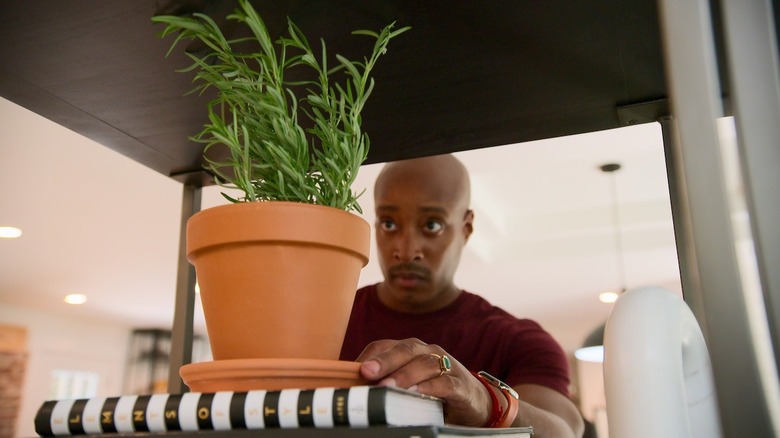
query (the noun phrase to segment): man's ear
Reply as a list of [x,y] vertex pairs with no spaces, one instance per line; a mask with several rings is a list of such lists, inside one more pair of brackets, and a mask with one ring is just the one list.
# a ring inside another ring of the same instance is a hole
[[468,241],[469,237],[473,232],[473,228],[474,214],[473,210],[470,209],[465,212],[463,223],[464,241]]

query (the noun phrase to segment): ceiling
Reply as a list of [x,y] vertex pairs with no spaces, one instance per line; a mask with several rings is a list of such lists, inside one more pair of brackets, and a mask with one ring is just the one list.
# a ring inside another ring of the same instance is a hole
[[[366,53],[363,41],[352,45],[351,29],[377,29],[392,21],[413,29],[394,40],[375,71],[377,86],[363,118],[372,141],[368,164],[455,151],[472,171],[477,230],[463,259],[457,281],[461,286],[480,293],[519,316],[535,316],[570,348],[606,317],[609,307],[595,301],[596,293],[619,286],[607,177],[597,167],[617,160],[625,167],[617,174],[627,285],[651,282],[679,288],[660,131],[654,120],[668,113],[655,0],[495,1],[489,7],[470,1],[291,1],[253,1],[275,34],[288,14],[311,38],[325,37],[331,50],[353,58]],[[221,17],[234,7],[234,2],[197,0],[106,2],[98,0],[5,0],[0,20],[0,93],[4,142],[0,148],[0,183],[9,188],[0,198],[0,223],[21,226],[26,234],[18,240],[0,242],[0,301],[32,305],[144,326],[169,324],[173,306],[182,182],[209,185],[209,177],[201,170],[200,150],[187,140],[205,121],[203,99],[183,94],[191,88],[190,77],[173,71],[187,63],[181,50],[164,57],[171,41],[161,40],[149,18],[154,14],[202,11]],[[73,290],[87,293],[91,300],[80,308],[64,308],[60,296]],[[366,166],[356,187],[369,187],[378,165]],[[214,186],[205,188],[204,208],[220,199]],[[377,281],[378,269],[371,264],[360,282]],[[370,196],[363,197],[363,206],[370,213]]]

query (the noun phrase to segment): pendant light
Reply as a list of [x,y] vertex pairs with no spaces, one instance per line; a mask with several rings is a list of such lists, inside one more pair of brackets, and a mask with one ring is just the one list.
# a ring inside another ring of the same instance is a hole
[[[599,298],[604,302],[611,302],[615,300],[608,301],[605,297],[610,296],[614,298],[626,291],[626,284],[625,267],[620,222],[617,191],[617,184],[615,172],[621,169],[621,165],[617,163],[610,163],[600,166],[600,170],[610,176],[610,192],[612,208],[612,214],[614,234],[614,241],[616,260],[616,270],[618,278],[619,289],[615,291],[602,292]],[[591,362],[603,362],[604,351],[603,346],[605,323],[602,323],[588,335],[583,343],[582,347],[575,351],[575,357],[580,360]]]
[[610,188],[612,208],[612,214],[613,222],[616,263],[619,285],[618,296],[626,291],[626,281],[624,256],[618,200],[617,182],[615,172],[621,169],[621,165],[617,163],[611,163],[600,166],[601,171],[608,174],[610,178]]

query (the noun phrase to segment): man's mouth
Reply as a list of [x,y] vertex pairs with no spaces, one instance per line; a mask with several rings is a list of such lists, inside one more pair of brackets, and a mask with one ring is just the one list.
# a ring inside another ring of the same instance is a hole
[[415,275],[394,275],[393,278],[395,283],[400,286],[406,288],[412,288],[417,286],[424,281],[422,277]]
[[427,277],[427,270],[424,268],[416,266],[411,267],[409,266],[397,266],[390,269],[390,274],[393,281],[399,286],[408,288],[415,287],[426,281]]

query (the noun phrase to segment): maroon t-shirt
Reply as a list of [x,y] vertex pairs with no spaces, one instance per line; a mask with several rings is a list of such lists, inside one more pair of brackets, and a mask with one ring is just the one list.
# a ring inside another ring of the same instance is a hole
[[437,344],[472,371],[484,370],[510,385],[527,384],[537,384],[552,388],[567,396],[570,379],[568,361],[560,345],[533,320],[519,319],[474,294],[463,291],[453,303],[444,308],[424,314],[408,314],[389,309],[379,301],[375,284],[358,289],[341,354],[341,360],[355,360],[369,343],[375,340],[417,338],[429,344]]

